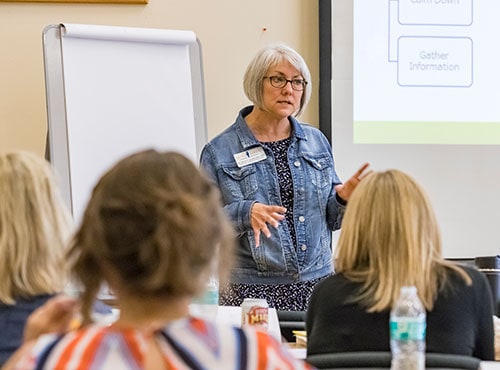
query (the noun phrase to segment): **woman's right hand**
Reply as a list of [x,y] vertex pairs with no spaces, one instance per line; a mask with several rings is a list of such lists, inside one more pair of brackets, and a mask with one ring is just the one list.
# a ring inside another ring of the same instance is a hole
[[275,227],[278,227],[280,221],[281,221],[285,218],[284,213],[286,212],[286,208],[279,206],[275,206],[267,205],[260,203],[254,203],[251,210],[251,225],[254,232],[255,238],[256,247],[260,246],[260,236],[262,232],[266,237],[270,237],[271,233],[268,227],[268,225]]

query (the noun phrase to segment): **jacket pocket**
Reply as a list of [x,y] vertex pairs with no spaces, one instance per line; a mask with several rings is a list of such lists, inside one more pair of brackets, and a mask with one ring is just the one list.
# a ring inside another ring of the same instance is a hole
[[231,194],[234,198],[241,199],[247,199],[258,190],[258,185],[256,175],[256,171],[254,166],[246,166],[242,168],[236,167],[222,167],[223,175],[223,189]]
[[302,156],[307,165],[307,170],[312,183],[317,187],[322,188],[331,187],[333,179],[333,162],[331,158],[327,153],[323,154],[312,154],[306,153]]

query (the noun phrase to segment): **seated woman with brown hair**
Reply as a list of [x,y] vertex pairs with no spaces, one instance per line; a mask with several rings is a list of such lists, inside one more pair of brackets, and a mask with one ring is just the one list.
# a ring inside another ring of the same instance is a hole
[[337,247],[336,274],[319,283],[313,293],[307,316],[307,355],[323,353],[359,351],[390,351],[389,326],[390,311],[398,297],[402,286],[416,286],[420,298],[427,311],[426,351],[471,356],[486,360],[494,360],[493,333],[493,305],[490,288],[484,275],[479,271],[444,260],[441,254],[441,242],[439,229],[430,202],[421,187],[409,176],[397,170],[372,173],[364,179],[354,192],[348,203]]
[[[53,369],[244,369],[279,368],[302,369],[310,367],[287,353],[280,343],[265,332],[254,329],[221,325],[189,316],[189,305],[192,299],[204,289],[215,259],[222,280],[226,277],[232,259],[234,238],[232,228],[223,211],[218,190],[204,177],[193,163],[183,156],[172,152],[162,153],[151,150],[134,154],[123,159],[107,172],[96,185],[73,243],[70,257],[74,260],[73,270],[84,289],[80,299],[83,324],[81,328],[61,334],[39,335],[45,332],[65,332],[76,306],[63,296],[53,300],[32,315],[25,331],[25,345],[11,359],[6,369],[48,368]],[[120,318],[108,328],[91,323],[90,310],[99,288],[106,281],[115,294],[120,312]]]
[[66,282],[65,263],[66,245],[73,227],[70,214],[60,196],[50,163],[30,152],[16,151],[0,154],[0,334],[0,365],[4,363],[7,359],[22,343],[22,334],[26,319],[34,310],[43,304],[53,295],[62,291]]

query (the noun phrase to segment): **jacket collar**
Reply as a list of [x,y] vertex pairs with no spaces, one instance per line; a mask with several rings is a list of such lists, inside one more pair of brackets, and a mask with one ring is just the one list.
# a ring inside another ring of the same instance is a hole
[[[236,120],[235,125],[236,132],[239,139],[244,149],[252,147],[259,146],[260,142],[256,139],[248,127],[244,119],[245,116],[249,114],[252,110],[254,106],[248,106],[241,109]],[[295,137],[296,140],[307,140],[304,132],[298,120],[294,116],[289,116],[288,118],[292,126],[292,137]]]

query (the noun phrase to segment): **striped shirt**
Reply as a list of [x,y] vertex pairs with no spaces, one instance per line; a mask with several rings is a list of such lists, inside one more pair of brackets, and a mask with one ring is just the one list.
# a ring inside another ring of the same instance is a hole
[[[216,324],[192,317],[175,321],[162,330],[153,333],[161,351],[166,368],[178,370],[191,369],[222,369],[246,370],[269,369],[312,369],[307,363],[296,359],[285,349],[281,343],[266,333],[252,328],[240,328]],[[30,353],[21,359],[16,365],[16,369],[82,370],[87,369],[103,370],[107,369],[118,370],[136,370],[143,369],[147,348],[147,334],[135,329],[122,329],[92,325],[58,337],[52,334],[40,337]]]

